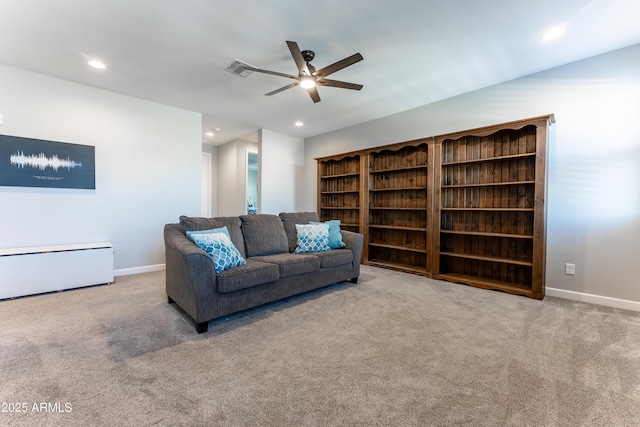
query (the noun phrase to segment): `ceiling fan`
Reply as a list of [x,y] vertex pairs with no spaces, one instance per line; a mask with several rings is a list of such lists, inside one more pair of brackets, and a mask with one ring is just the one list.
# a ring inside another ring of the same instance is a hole
[[325,77],[364,59],[361,54],[357,53],[318,70],[310,63],[316,54],[312,51],[308,50],[300,51],[297,43],[293,41],[286,41],[287,45],[296,64],[299,72],[298,76],[251,67],[247,69],[251,71],[274,75],[288,78],[296,80],[295,82],[273,91],[266,94],[266,96],[270,96],[296,86],[299,85],[307,90],[314,103],[320,102],[320,97],[317,90],[317,86],[327,86],[355,90],[360,90],[363,85],[328,79]]

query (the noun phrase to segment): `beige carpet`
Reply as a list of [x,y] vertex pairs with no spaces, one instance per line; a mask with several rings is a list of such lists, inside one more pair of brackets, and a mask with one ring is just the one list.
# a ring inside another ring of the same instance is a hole
[[542,302],[365,266],[359,284],[340,284],[212,323],[207,334],[197,335],[192,320],[165,299],[163,272],[116,278],[115,284],[0,302],[0,426],[348,426],[640,426],[640,314],[552,298]]

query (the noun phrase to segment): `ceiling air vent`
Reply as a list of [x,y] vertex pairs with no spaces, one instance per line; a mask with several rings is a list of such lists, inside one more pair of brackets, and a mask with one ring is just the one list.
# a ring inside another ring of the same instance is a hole
[[225,69],[226,71],[244,78],[248,77],[253,71],[251,70],[256,68],[252,66],[239,60],[235,59],[233,63],[229,64]]

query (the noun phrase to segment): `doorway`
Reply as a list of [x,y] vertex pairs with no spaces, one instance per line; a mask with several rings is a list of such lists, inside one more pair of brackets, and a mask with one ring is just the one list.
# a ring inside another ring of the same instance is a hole
[[258,199],[258,152],[246,149],[246,191],[245,195],[246,207],[246,213],[249,215],[254,215],[259,212]]
[[201,201],[202,205],[201,208],[202,216],[206,218],[211,217],[211,157],[212,159],[211,153],[207,153],[203,152],[201,160]]

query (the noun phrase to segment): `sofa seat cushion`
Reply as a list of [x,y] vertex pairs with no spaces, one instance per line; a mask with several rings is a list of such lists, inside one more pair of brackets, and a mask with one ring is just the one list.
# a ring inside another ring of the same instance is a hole
[[279,279],[279,268],[277,264],[260,262],[252,259],[247,259],[245,264],[225,270],[216,275],[217,285],[217,291],[220,293],[228,293],[256,286],[275,281]]
[[320,259],[320,268],[327,268],[336,267],[353,263],[353,254],[351,250],[347,249],[334,249],[334,250],[322,252],[313,252],[308,254],[316,256]]
[[252,260],[268,263],[276,264],[279,268],[280,279],[282,278],[314,272],[320,269],[320,260],[316,255],[283,253],[281,254],[277,254],[265,256],[253,257]]

